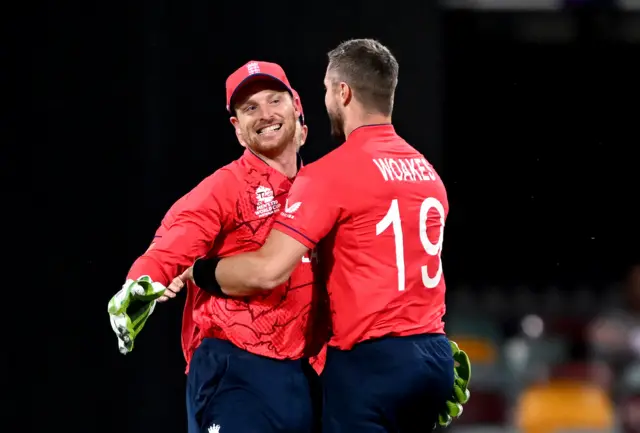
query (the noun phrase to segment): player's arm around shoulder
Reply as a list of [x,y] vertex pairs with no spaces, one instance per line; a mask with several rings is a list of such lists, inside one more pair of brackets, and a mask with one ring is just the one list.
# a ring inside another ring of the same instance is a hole
[[286,281],[307,251],[314,248],[319,240],[333,227],[337,213],[335,203],[327,202],[325,193],[326,187],[325,177],[317,174],[312,164],[301,170],[289,192],[285,207],[278,216],[265,244],[257,251],[223,259],[215,266],[215,277],[224,293],[231,296],[246,296],[275,288]]
[[308,247],[283,233],[272,230],[262,248],[256,251],[240,254],[209,262],[207,268],[196,269],[196,276],[195,283],[199,286],[198,274],[205,272],[214,274],[218,285],[225,296],[249,296],[273,289],[282,284],[287,280],[304,255],[308,251]]

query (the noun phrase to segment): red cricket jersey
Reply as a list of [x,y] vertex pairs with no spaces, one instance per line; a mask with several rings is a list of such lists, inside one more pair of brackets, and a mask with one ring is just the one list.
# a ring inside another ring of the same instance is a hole
[[[143,275],[149,275],[151,279],[166,286],[199,257],[226,256],[258,249],[264,242],[285,200],[292,181],[247,150],[241,158],[215,172],[174,204],[168,212],[156,234],[153,246],[133,264],[127,278],[136,279]],[[322,332],[317,333],[310,316],[322,309],[322,290],[314,290],[314,279],[312,269],[312,254],[307,254],[286,283],[265,295],[239,299],[222,299],[213,297],[192,284],[188,285],[183,318],[182,335],[182,348],[188,364],[194,351],[205,336],[224,339],[252,353],[278,359],[296,359],[317,354],[322,346]]]
[[332,314],[333,336],[328,345],[347,350],[360,341],[385,336],[400,336],[424,333],[444,333],[445,285],[441,261],[443,230],[448,208],[446,190],[440,178],[424,156],[397,135],[392,125],[369,125],[354,130],[343,145],[324,157],[301,170],[290,192],[284,209],[278,217],[274,228],[285,233],[312,249],[321,239],[320,260],[324,269]]

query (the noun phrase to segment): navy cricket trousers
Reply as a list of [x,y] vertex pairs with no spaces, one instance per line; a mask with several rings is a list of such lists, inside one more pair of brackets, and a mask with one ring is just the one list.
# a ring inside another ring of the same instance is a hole
[[362,342],[345,352],[332,347],[328,348],[326,365],[322,374],[323,392],[323,404],[322,433],[424,433],[430,430],[437,421],[439,412],[445,407],[445,401],[452,396],[454,363],[450,346],[447,337],[438,333],[402,337],[388,337]]
[[187,412],[189,433],[311,433],[314,423],[314,417],[309,375],[315,374],[306,360],[277,360],[252,354],[226,341],[207,337],[195,352],[191,361],[187,381]]

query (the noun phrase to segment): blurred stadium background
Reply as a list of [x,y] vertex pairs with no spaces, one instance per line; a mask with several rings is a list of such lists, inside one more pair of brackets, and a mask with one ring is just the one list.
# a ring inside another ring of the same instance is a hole
[[[598,277],[583,268],[585,276],[556,274],[538,281],[528,281],[524,273],[505,284],[484,284],[477,278],[450,288],[448,299],[447,331],[469,354],[473,362],[472,398],[461,418],[452,425],[451,431],[498,433],[640,432],[640,261],[633,261],[638,245],[628,246],[618,237],[617,246],[603,254],[619,262],[616,272],[606,272]],[[640,52],[640,1],[451,0],[440,3],[445,10],[445,60],[448,70],[445,98],[445,152],[461,136],[456,130],[471,123],[477,134],[492,139],[501,132],[482,133],[493,116],[496,130],[510,129],[511,138],[515,147],[528,140],[515,117],[524,116],[532,127],[544,131],[536,137],[544,148],[546,140],[566,152],[576,151],[565,160],[561,150],[550,157],[564,160],[556,179],[576,174],[565,164],[586,152],[607,153],[591,147],[589,138],[582,132],[590,122],[608,124],[605,134],[614,134],[613,117],[622,125],[628,123],[618,106],[623,93],[638,94],[634,78],[624,79],[625,70],[633,69],[637,80],[637,58]],[[583,116],[584,124],[577,121],[571,134],[552,120],[573,118]],[[580,106],[586,93],[598,100],[588,109],[600,112],[594,117],[587,116]],[[511,81],[516,95],[506,96],[500,82]],[[638,181],[616,186],[631,193],[637,189]],[[617,141],[631,144],[636,137],[628,133]],[[507,110],[486,102],[494,95]],[[575,225],[580,223],[580,211],[571,214]],[[541,252],[537,259],[545,262],[549,250]],[[614,150],[610,162],[624,158]],[[579,248],[571,249],[569,256],[580,255]],[[602,92],[612,92],[607,105]],[[524,170],[519,159],[513,170]],[[609,119],[605,105],[615,112]],[[520,114],[509,117],[508,110],[516,110]],[[483,106],[492,114],[482,115]],[[615,86],[616,76],[624,82]],[[520,97],[528,101],[513,102]]]

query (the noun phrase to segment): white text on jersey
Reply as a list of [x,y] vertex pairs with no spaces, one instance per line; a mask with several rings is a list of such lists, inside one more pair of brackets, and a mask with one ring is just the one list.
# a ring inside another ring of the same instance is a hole
[[434,181],[436,177],[431,167],[424,158],[403,158],[399,159],[389,158],[378,158],[372,160],[380,171],[385,181]]

